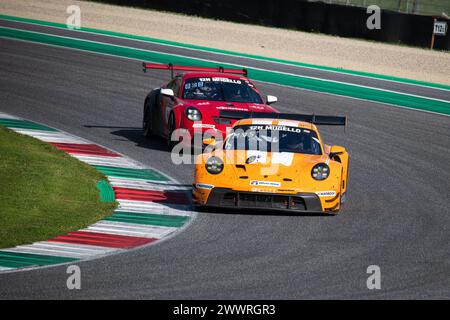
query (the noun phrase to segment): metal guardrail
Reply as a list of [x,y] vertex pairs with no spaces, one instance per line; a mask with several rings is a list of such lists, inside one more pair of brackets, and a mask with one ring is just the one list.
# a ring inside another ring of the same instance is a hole
[[382,9],[394,11],[411,14],[415,14],[437,16],[442,16],[448,18],[450,15],[450,0],[307,0],[311,2],[321,2],[331,4],[345,5],[349,6],[366,7],[373,5],[378,5]]

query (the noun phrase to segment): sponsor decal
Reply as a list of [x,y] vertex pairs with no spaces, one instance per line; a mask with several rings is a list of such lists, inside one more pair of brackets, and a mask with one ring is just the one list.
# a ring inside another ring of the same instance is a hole
[[257,125],[250,126],[250,130],[262,130],[281,131],[285,131],[290,132],[301,133],[303,129],[299,128],[285,126],[275,125],[259,125],[260,124],[258,121],[258,125]]
[[315,193],[320,197],[332,197],[336,196],[336,191],[319,191]]
[[227,78],[225,77],[211,77],[213,78],[207,77],[202,77],[204,78],[199,78],[199,83],[204,82],[222,82],[231,83],[240,84],[243,82],[240,80]]
[[270,181],[265,181],[251,180],[250,183],[250,185],[255,186],[259,186],[276,187],[280,187],[282,183]]
[[241,84],[242,82],[241,80],[233,79],[222,77],[213,77],[212,80],[214,82],[225,82],[230,83]]
[[[272,152],[271,154],[272,158],[270,163],[273,164],[281,164],[287,166],[291,166],[294,158],[294,153],[282,152]],[[264,152],[256,150],[248,150],[247,152],[247,156],[248,164],[264,163],[268,163],[267,156],[267,152]]]
[[277,190],[274,188],[251,188],[251,192],[269,193],[276,193]]
[[264,110],[264,106],[263,106],[254,105],[250,106],[250,108],[260,110]]
[[196,188],[206,189],[210,189],[214,188],[214,185],[207,184],[197,183],[196,186]]
[[294,153],[282,152],[273,152],[272,155],[272,163],[275,164],[281,164],[285,166],[291,166],[294,158]]
[[209,124],[198,123],[194,123],[193,126],[193,128],[205,128],[214,129],[215,127],[215,125]]
[[222,110],[227,110],[244,111],[249,111],[248,109],[244,108],[235,107],[225,106],[220,106],[215,109]]

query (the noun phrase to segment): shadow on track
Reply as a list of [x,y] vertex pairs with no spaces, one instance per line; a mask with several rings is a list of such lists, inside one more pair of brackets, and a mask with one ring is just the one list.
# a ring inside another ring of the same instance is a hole
[[298,212],[278,210],[260,209],[244,209],[246,210],[231,208],[208,208],[193,206],[193,208],[195,211],[207,214],[229,214],[233,215],[256,216],[288,216],[311,217],[332,217],[335,215],[328,214],[324,214],[319,212],[317,213],[312,213]]
[[128,127],[112,126],[90,125],[84,125],[85,128],[93,128],[116,129],[120,129],[109,132],[113,135],[124,138],[135,143],[137,147],[140,147],[160,151],[164,151],[168,152],[166,142],[162,138],[155,136],[151,138],[147,138],[143,136],[143,132],[141,127]]

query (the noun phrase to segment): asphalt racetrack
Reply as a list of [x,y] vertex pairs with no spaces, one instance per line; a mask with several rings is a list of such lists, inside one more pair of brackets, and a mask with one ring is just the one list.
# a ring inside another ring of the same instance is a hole
[[[67,290],[66,266],[0,275],[0,299],[26,298],[68,298],[237,299],[389,298],[450,298],[450,171],[450,120],[448,116],[417,111],[332,95],[262,83],[256,83],[263,94],[273,94],[279,97],[278,109],[287,112],[346,115],[350,121],[346,131],[335,127],[320,128],[323,138],[330,144],[344,145],[350,152],[349,198],[345,208],[340,215],[333,217],[228,212],[200,213],[185,231],[170,239],[149,247],[78,264],[82,272],[82,290]],[[141,62],[104,55],[0,38],[0,112],[5,112],[58,128],[106,146],[167,173],[186,185],[192,182],[193,165],[173,165],[162,139],[144,140],[141,128],[143,102],[148,90],[168,81],[170,73],[162,71],[142,73]],[[382,290],[367,290],[367,267],[376,264],[381,268]],[[449,100],[450,93],[434,91],[429,96]],[[396,83],[395,90],[411,92],[411,86]],[[417,87],[424,96],[427,90]]]

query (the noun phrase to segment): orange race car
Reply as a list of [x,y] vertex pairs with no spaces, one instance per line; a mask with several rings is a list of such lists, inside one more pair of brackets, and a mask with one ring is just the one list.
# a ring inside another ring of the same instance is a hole
[[198,206],[229,208],[244,208],[278,210],[290,210],[298,212],[310,212],[337,213],[345,201],[347,188],[349,156],[344,147],[338,146],[329,146],[324,144],[315,125],[346,125],[346,117],[305,115],[297,114],[252,113],[229,111],[222,111],[220,117],[225,118],[242,119],[235,123],[222,143],[210,138],[203,141],[207,148],[196,160],[193,194],[194,204]]

